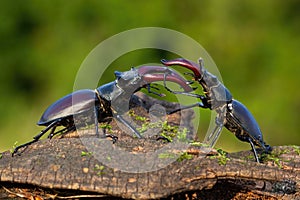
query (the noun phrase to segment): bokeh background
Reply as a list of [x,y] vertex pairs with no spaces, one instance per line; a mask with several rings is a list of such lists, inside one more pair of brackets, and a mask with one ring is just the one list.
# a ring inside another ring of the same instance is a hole
[[[259,123],[264,135],[265,140],[272,145],[284,145],[293,144],[300,145],[300,128],[299,124],[300,110],[300,94],[298,88],[300,84],[300,58],[299,54],[300,40],[300,0],[247,0],[243,1],[233,0],[223,0],[149,1],[118,1],[104,0],[100,1],[84,0],[63,1],[51,0],[33,0],[29,1],[13,0],[1,0],[0,6],[0,152],[11,148],[17,140],[19,144],[29,140],[43,128],[35,125],[48,105],[72,91],[76,74],[81,64],[90,51],[100,42],[120,32],[133,28],[151,26],[169,28],[183,33],[197,40],[210,54],[216,63],[221,74],[225,85],[229,88],[235,98],[247,105]],[[112,64],[126,70],[136,63],[140,64],[159,61],[165,55],[149,50],[141,53],[132,53],[123,56],[121,60]],[[224,130],[216,146],[228,151],[245,150],[250,148],[248,144],[241,143],[228,130]],[[110,76],[101,79],[102,84],[114,80],[113,71]],[[204,111],[203,120],[208,119],[207,115],[209,111]]]

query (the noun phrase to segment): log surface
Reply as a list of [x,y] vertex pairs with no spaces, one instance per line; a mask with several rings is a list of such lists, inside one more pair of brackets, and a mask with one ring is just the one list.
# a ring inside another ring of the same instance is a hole
[[[0,161],[0,198],[21,198],[41,197],[39,199],[67,197],[97,197],[97,199],[180,199],[245,199],[249,197],[253,199],[300,199],[300,148],[296,146],[288,146],[274,147],[273,154],[265,159],[264,163],[256,163],[250,151],[239,152],[226,155],[213,149],[190,145],[177,145],[173,146],[163,140],[157,140],[151,136],[139,139],[123,134],[119,127],[113,132],[119,135],[119,139],[114,145],[110,140],[93,137],[93,130],[83,130],[85,137],[55,138],[51,140],[45,139],[34,144],[25,149],[20,155],[12,157],[9,151],[2,153]],[[184,126],[192,129],[190,121],[193,115],[192,111],[186,111],[184,119],[187,121]],[[168,121],[178,124],[180,115],[168,116]],[[115,122],[111,122],[113,128],[117,126]]]

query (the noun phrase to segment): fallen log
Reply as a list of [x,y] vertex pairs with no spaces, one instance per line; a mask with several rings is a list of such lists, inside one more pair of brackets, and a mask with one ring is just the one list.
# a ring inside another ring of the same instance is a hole
[[[42,140],[24,149],[20,154],[13,157],[9,151],[3,152],[0,156],[0,198],[43,199],[78,199],[82,198],[95,199],[247,199],[300,199],[300,146],[288,146],[274,147],[272,154],[263,156],[263,163],[256,163],[251,151],[230,153],[205,147],[198,143],[192,142],[193,134],[192,119],[194,114],[190,109],[167,117],[168,124],[179,127],[176,131],[186,135],[186,138],[175,136],[173,141],[157,140],[163,127],[157,126],[143,133],[144,139],[139,139],[127,134],[123,127],[115,122],[111,123],[111,131],[120,138],[114,145],[110,140],[95,137],[93,129],[86,129],[57,138]],[[139,116],[148,115],[147,111],[154,105],[163,105],[167,109],[172,109],[179,105],[149,99],[140,98],[135,99],[134,115]],[[143,124],[145,119],[141,120],[137,119],[135,123]],[[184,133],[184,128],[191,130]]]

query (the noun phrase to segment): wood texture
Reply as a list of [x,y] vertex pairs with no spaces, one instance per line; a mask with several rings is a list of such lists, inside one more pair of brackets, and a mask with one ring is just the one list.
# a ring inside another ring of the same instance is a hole
[[[123,133],[116,123],[112,121],[113,133],[119,135],[119,140],[114,144],[108,139],[95,138],[92,130],[81,130],[83,137],[73,136],[69,138],[55,138],[51,140],[46,139],[38,142],[25,149],[19,156],[11,157],[9,150],[3,153],[0,162],[0,198],[24,198],[31,199],[67,198],[94,197],[98,199],[158,199],[162,198],[171,199],[300,199],[300,148],[296,146],[289,146],[275,147],[271,156],[266,156],[264,163],[256,163],[250,151],[240,152],[229,154],[199,146],[185,145],[175,148],[163,140],[156,140],[154,136],[150,136],[143,139],[138,139]],[[186,122],[184,126],[190,128],[193,115],[192,111],[186,111],[185,116]],[[177,114],[167,117],[170,123],[178,124],[182,116]],[[125,153],[125,161],[122,153],[115,157],[114,152],[121,149]],[[136,160],[135,155],[144,155],[145,161]],[[148,159],[149,152],[159,156],[155,159]],[[145,112],[136,107],[136,112]],[[159,152],[162,148],[165,151]]]

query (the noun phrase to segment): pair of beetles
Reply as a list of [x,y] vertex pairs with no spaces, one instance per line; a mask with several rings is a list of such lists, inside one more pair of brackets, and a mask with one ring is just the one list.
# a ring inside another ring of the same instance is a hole
[[[137,138],[142,138],[139,132],[125,119],[121,116],[125,112],[123,107],[124,103],[117,102],[128,102],[133,93],[143,88],[147,88],[148,92],[161,96],[163,95],[153,90],[152,82],[163,81],[165,87],[170,93],[186,95],[200,99],[196,104],[184,106],[179,109],[171,111],[169,114],[185,109],[196,107],[204,108],[216,111],[215,127],[205,140],[204,143],[214,146],[224,126],[236,136],[239,140],[250,143],[255,157],[256,161],[260,162],[255,146],[262,148],[264,152],[268,153],[272,151],[271,146],[265,144],[261,131],[255,119],[248,109],[241,103],[233,98],[228,89],[212,74],[205,69],[203,65],[203,61],[200,57],[198,64],[182,58],[178,58],[171,60],[160,60],[164,66],[144,66],[123,72],[115,71],[116,80],[101,86],[94,90],[86,89],[76,91],[58,100],[48,107],[37,124],[40,126],[47,126],[43,130],[30,141],[15,148],[12,155],[15,155],[19,149],[27,146],[38,141],[44,134],[50,131],[48,139],[59,133],[63,134],[76,129],[75,124],[75,118],[79,119],[88,113],[93,113],[91,116],[95,125],[96,133],[98,136],[98,123],[103,121],[107,118],[114,118],[125,125],[135,134]],[[172,69],[171,66],[178,66],[193,71],[185,74],[192,76],[193,81],[187,81]],[[184,91],[173,91],[166,86],[167,81],[179,84]],[[203,89],[204,95],[193,93],[194,89],[190,85],[194,82],[199,83]],[[104,137],[111,137],[116,143],[117,137],[104,131]],[[65,127],[57,131],[56,128],[60,126]]]

